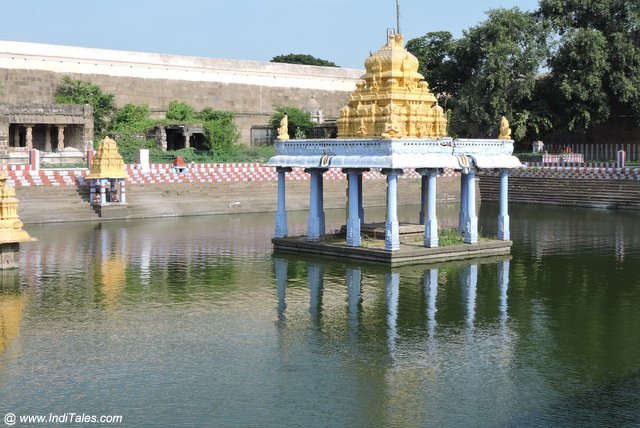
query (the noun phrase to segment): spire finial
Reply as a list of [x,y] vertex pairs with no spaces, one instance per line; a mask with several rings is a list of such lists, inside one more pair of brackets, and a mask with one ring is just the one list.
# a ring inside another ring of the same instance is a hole
[[401,34],[400,27],[400,11],[399,0],[396,0],[396,23],[397,25],[396,30],[396,34]]

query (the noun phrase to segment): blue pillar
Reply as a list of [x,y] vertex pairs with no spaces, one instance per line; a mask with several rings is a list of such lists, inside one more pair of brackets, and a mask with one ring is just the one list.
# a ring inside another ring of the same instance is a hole
[[424,246],[430,248],[438,247],[439,242],[438,231],[438,225],[436,213],[436,187],[438,171],[436,168],[427,170],[428,175],[427,216],[425,224],[424,237]]
[[478,241],[478,228],[475,201],[475,171],[471,170],[466,176],[467,203],[464,235],[464,242],[468,244],[476,244]]
[[285,183],[286,173],[291,171],[291,168],[277,167],[276,170],[278,174],[278,194],[276,218],[275,233],[275,238],[282,238],[288,236],[288,229],[286,207],[285,201],[286,199]]
[[403,171],[398,169],[388,169],[381,172],[387,176],[387,218],[385,228],[385,250],[390,251],[396,251],[400,249],[399,230],[399,225],[397,217],[397,177],[403,173]]
[[312,169],[308,169],[304,171],[310,174],[310,205],[308,221],[307,241],[312,242],[318,242],[320,239],[320,221],[318,201],[319,201],[319,184],[320,174],[318,174],[317,170]]
[[360,230],[361,222],[359,217],[358,176],[362,173],[358,170],[345,170],[348,177],[348,210],[347,229],[346,240],[347,246],[355,247],[359,247],[361,244]]
[[119,179],[120,185],[120,201],[122,204],[126,204],[126,188],[125,184],[126,180],[124,179]]
[[460,176],[461,180],[460,191],[460,207],[459,216],[458,231],[462,233],[465,231],[465,224],[467,216],[467,198],[468,200],[467,187],[468,184],[467,179],[467,175],[463,170]]
[[358,211],[361,224],[361,226],[365,222],[364,218],[363,197],[363,175],[359,173],[358,178]]
[[109,184],[109,180],[104,178],[99,179],[100,185],[100,204],[106,204],[107,200],[107,198],[106,193],[110,186]]
[[425,222],[425,218],[427,202],[427,191],[428,179],[426,175],[421,175],[421,195],[420,200],[421,206],[419,216],[419,224],[424,226]]
[[326,170],[317,170],[318,177],[317,181],[318,189],[318,194],[317,192],[318,200],[317,204],[319,223],[319,230],[320,236],[325,235],[326,231],[325,226],[325,216],[323,198],[323,175]]
[[508,181],[509,171],[506,169],[502,169],[500,173],[500,211],[498,221],[498,231],[497,236],[499,240],[510,240],[510,230],[508,210]]
[[90,202],[91,206],[96,205],[100,202],[96,199],[97,192],[95,188],[99,186],[99,181],[94,179],[91,179],[90,186]]

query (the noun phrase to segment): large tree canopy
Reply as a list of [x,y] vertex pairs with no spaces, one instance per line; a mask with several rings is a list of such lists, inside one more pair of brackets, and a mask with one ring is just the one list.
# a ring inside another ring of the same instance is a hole
[[437,96],[440,103],[446,107],[450,96],[455,93],[459,82],[459,78],[452,56],[455,46],[455,42],[451,33],[445,31],[431,32],[423,36],[408,41],[406,45],[406,49],[419,59],[419,72],[423,75],[430,86],[431,91]]
[[562,121],[559,126],[569,129],[584,129],[607,120],[613,109],[640,115],[640,3],[636,0],[540,0],[540,15],[552,24],[559,40],[557,50],[549,62],[551,73],[549,77],[558,96],[556,109]]
[[483,23],[466,31],[463,38],[456,43],[453,54],[456,72],[453,77],[460,80],[453,101],[460,118],[479,127],[479,131],[486,135],[496,135],[500,117],[504,115],[510,119],[514,138],[520,140],[528,134],[537,134],[540,128],[548,126],[546,117],[542,116],[533,108],[538,82],[537,76],[547,57],[547,32],[544,26],[530,13],[521,12],[517,7],[512,9],[499,9],[488,12],[488,19]]
[[455,40],[447,32],[435,32],[409,41],[406,46],[421,62],[421,70],[442,104],[453,111],[452,131],[459,135],[494,134],[501,114],[509,117],[516,141],[540,138],[552,130],[584,130],[608,120],[612,113],[640,116],[640,2],[636,0],[540,0],[539,10],[529,13],[515,8],[490,10],[486,21],[465,31],[462,38]]
[[279,55],[272,58],[271,62],[281,63],[298,64],[320,66],[334,67],[338,67],[336,64],[330,61],[318,58],[308,54],[295,54],[291,53],[286,55]]
[[54,99],[56,103],[87,104],[91,105],[93,109],[94,127],[96,136],[101,136],[106,129],[108,123],[117,110],[114,95],[103,92],[99,86],[85,81],[73,79],[65,75],[60,84],[57,86]]

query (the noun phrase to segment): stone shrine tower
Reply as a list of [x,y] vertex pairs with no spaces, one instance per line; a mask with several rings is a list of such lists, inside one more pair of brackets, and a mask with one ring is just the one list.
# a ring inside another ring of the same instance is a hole
[[349,98],[348,104],[341,109],[337,125],[339,138],[437,138],[445,136],[447,132],[447,120],[443,110],[438,104],[435,96],[430,92],[428,84],[417,70],[419,65],[417,58],[403,47],[403,36],[390,31],[387,43],[378,51],[365,60],[366,73],[356,83],[356,89]]

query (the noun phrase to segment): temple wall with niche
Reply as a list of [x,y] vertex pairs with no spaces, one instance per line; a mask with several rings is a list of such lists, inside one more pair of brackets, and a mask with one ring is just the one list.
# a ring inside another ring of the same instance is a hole
[[29,149],[36,149],[44,153],[41,160],[45,163],[59,163],[74,162],[82,159],[87,148],[92,146],[94,131],[92,108],[88,105],[52,104],[33,104],[29,105],[0,103],[0,156],[4,159],[9,158],[12,163],[26,163]]
[[175,100],[187,102],[197,110],[207,107],[232,112],[236,115],[236,123],[241,133],[241,141],[248,145],[252,126],[266,125],[278,105],[303,108],[312,97],[322,106],[324,117],[328,120],[337,119],[356,82],[362,74],[362,70],[250,61],[201,58],[28,43],[0,41],[0,81],[5,89],[0,101],[15,104],[30,102],[45,104],[53,102],[55,89],[64,76],[89,81],[99,86],[106,92],[114,94],[118,107],[127,103],[148,104],[155,117],[162,117],[170,102]]

